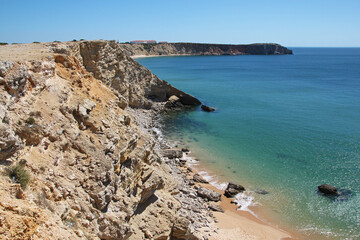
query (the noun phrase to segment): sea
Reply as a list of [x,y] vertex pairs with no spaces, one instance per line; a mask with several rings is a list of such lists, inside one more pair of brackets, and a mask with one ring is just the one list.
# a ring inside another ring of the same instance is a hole
[[[167,81],[174,86],[198,98],[204,104],[216,108],[215,112],[210,113],[202,111],[199,106],[191,110],[165,116],[162,120],[163,131],[167,137],[182,146],[191,148],[193,158],[209,170],[201,173],[222,188],[225,182],[232,182],[244,185],[247,191],[237,197],[240,210],[250,211],[262,219],[282,228],[296,230],[305,239],[360,239],[360,48],[292,48],[294,55],[264,55],[155,57],[135,59],[160,78]],[[325,183],[338,187],[340,194],[336,197],[328,197],[318,193],[317,186]],[[254,207],[262,211],[253,211]]]

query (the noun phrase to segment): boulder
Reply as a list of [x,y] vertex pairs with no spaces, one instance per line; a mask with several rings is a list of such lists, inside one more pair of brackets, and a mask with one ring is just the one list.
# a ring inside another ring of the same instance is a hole
[[180,98],[174,95],[170,97],[166,103],[164,107],[168,109],[173,109],[171,110],[183,108],[184,107],[182,103],[180,102]]
[[162,153],[164,157],[168,157],[169,159],[180,158],[182,157],[183,153],[181,150],[173,149],[164,149],[162,152]]
[[183,148],[181,149],[182,151],[183,152],[187,153],[191,151],[187,148]]
[[199,239],[190,233],[190,229],[189,228],[191,223],[190,220],[187,219],[183,217],[178,217],[174,223],[174,224],[172,228],[171,235],[170,239],[179,240],[192,240]]
[[235,196],[237,194],[243,191],[245,191],[245,189],[242,185],[231,183],[229,183],[225,191],[224,195],[229,198],[231,198]]
[[219,212],[224,212],[224,211],[221,206],[214,204],[209,204],[209,206],[208,206],[210,210],[216,211]]
[[338,191],[336,187],[326,184],[323,184],[318,186],[318,191],[324,194],[329,195],[338,195]]
[[202,178],[199,174],[195,174],[193,177],[193,181],[196,182],[200,183],[204,183],[208,184],[209,182]]
[[204,105],[201,105],[201,109],[206,112],[211,112],[215,111],[215,108]]
[[94,107],[95,109],[96,104],[92,101],[88,99],[84,99],[84,100],[83,104],[79,104],[78,107],[78,112],[80,116],[84,119],[88,119],[89,116],[88,115],[93,109]]
[[141,198],[139,202],[140,204],[145,202],[148,199],[154,194],[156,190],[163,188],[165,184],[163,179],[158,173],[154,172],[152,172],[150,176],[145,179],[147,181],[143,182],[142,187]]
[[216,192],[209,189],[203,188],[199,187],[201,188],[198,188],[197,192],[199,196],[210,201],[214,201],[216,202],[221,200],[221,194]]

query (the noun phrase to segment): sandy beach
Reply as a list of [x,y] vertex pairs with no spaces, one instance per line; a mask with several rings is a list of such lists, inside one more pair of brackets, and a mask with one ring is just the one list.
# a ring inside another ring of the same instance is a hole
[[[232,202],[233,198],[228,198],[222,195],[221,201],[217,203],[224,211],[223,213],[214,211],[213,213],[218,222],[213,224],[213,227],[217,229],[216,234],[213,235],[211,239],[216,240],[245,239],[243,240],[252,239],[263,239],[267,240],[284,239],[301,239],[297,233],[286,230],[280,229],[268,222],[264,222],[249,211],[238,210],[238,206]],[[192,179],[193,175],[199,172],[206,170],[201,164],[197,165],[189,165],[193,172],[189,174],[188,178]],[[211,184],[195,183],[204,188],[210,189],[216,192],[223,194],[224,191]],[[252,208],[251,210],[257,214],[257,210]]]

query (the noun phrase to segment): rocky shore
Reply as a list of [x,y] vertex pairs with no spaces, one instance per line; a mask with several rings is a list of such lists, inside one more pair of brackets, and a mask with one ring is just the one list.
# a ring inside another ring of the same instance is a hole
[[[163,81],[125,54],[115,41],[83,41],[62,43],[41,43],[0,46],[0,198],[0,239],[234,239],[234,233],[224,238],[226,231],[218,227],[214,211],[224,211],[217,203],[223,198],[222,194],[207,188],[187,165],[183,157],[184,151],[175,148],[159,135],[156,119],[164,111],[172,111],[200,105],[200,101]],[[241,230],[242,239],[251,239],[250,235]]]

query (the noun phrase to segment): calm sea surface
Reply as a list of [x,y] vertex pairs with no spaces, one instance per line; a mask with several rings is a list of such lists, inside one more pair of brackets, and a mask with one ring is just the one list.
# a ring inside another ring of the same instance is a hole
[[[275,222],[281,226],[294,227],[309,238],[350,239],[360,239],[360,48],[293,48],[295,55],[263,56],[211,56],[163,57],[136,59],[142,64],[147,67],[160,78],[169,82],[180,89],[197,97],[204,103],[217,109],[213,114],[197,110],[168,117],[165,122],[165,131],[168,136],[190,147],[201,161],[217,172],[226,180],[244,184],[254,199],[253,203],[265,206],[273,217]],[[327,183],[338,187],[343,194],[338,198],[332,199],[316,194],[317,185]],[[265,189],[270,194],[264,195],[254,193],[255,189]]]

